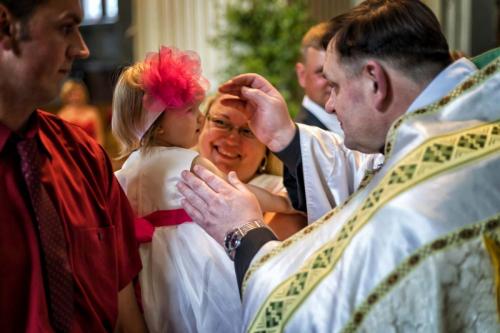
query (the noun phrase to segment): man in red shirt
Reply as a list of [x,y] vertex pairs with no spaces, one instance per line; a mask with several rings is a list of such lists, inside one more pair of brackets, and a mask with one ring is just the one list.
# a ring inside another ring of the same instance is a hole
[[[82,11],[78,0],[0,0],[0,332],[74,332],[145,331],[145,325],[137,305],[131,282],[141,268],[133,227],[133,213],[113,174],[110,162],[103,149],[77,127],[36,108],[46,103],[56,96],[75,59],[88,57],[89,51],[79,31]],[[33,142],[35,149],[23,154],[19,143]],[[47,229],[57,229],[59,238],[53,233]],[[54,260],[54,253],[61,261]],[[61,289],[62,284],[70,289]],[[62,275],[67,279],[58,280]]]

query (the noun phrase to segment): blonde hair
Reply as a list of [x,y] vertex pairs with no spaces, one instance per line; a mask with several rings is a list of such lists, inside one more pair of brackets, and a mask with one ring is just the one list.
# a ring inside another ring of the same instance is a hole
[[69,97],[72,92],[76,89],[81,89],[84,95],[84,102],[87,103],[89,98],[88,90],[85,84],[82,82],[71,79],[67,79],[69,80],[66,80],[61,88],[60,94],[59,96],[61,100],[62,104],[68,104],[69,102]]
[[143,107],[143,100],[144,92],[141,80],[141,76],[145,67],[144,63],[138,63],[125,69],[120,76],[114,90],[112,106],[112,132],[117,139],[120,145],[120,152],[119,158],[123,158],[135,150],[144,148],[146,150],[154,145],[154,136],[160,117],[155,122],[146,132],[141,138],[138,134],[144,126],[146,115],[146,111]]
[[215,94],[208,97],[206,99],[204,103],[204,107],[202,109],[202,113],[205,117],[209,115],[210,110],[217,100],[221,98],[223,96],[220,92],[216,92]]
[[310,28],[302,38],[300,51],[301,53],[301,62],[305,63],[307,59],[307,51],[309,48],[313,48],[317,50],[322,50],[324,49],[322,45],[322,40],[324,36],[328,30],[329,26],[329,22],[322,22],[315,25]]

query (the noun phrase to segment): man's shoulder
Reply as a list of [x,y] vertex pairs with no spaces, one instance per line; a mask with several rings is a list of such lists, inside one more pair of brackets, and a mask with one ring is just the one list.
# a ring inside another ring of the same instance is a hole
[[95,148],[99,147],[99,144],[92,138],[79,126],[66,121],[56,115],[39,109],[37,110],[40,129],[41,134],[46,136],[51,140],[64,140],[68,144],[82,145]]
[[295,122],[304,124],[318,127],[327,130],[326,126],[313,114],[306,108],[302,106],[299,112],[294,119],[296,121]]
[[40,137],[44,145],[51,154],[55,154],[63,158],[71,157],[74,161],[83,161],[97,168],[97,164],[107,163],[108,158],[102,147],[81,128],[77,125],[72,124],[60,118],[56,115],[41,110],[37,110]]
[[302,123],[304,119],[306,119],[309,115],[313,115],[303,106],[302,105],[299,111],[294,118],[295,121],[298,122]]

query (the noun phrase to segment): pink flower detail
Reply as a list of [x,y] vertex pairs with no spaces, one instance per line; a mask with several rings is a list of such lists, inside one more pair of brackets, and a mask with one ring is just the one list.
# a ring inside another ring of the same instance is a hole
[[194,51],[181,51],[175,48],[161,46],[159,53],[149,53],[144,62],[146,66],[142,75],[142,80],[143,88],[145,92],[143,100],[144,107],[149,111],[154,112],[161,112],[167,109],[180,109],[201,100],[205,97],[205,93],[209,86],[208,82],[201,74],[201,62],[199,56]]

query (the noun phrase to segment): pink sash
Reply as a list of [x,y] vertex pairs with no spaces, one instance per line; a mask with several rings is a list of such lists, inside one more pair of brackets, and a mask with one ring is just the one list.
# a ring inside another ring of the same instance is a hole
[[186,213],[184,209],[176,209],[172,210],[160,210],[139,218],[136,218],[135,223],[135,230],[136,238],[139,243],[144,243],[151,242],[155,227],[172,226],[179,225],[183,223],[192,221],[191,217]]

